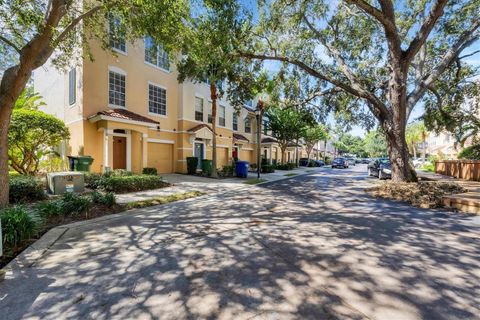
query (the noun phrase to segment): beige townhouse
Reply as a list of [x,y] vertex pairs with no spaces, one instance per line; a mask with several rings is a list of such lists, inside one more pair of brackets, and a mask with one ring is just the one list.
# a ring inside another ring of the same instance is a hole
[[[110,41],[113,52],[103,50],[97,42],[90,45],[94,61],[83,59],[67,72],[59,71],[48,64],[34,73],[34,90],[44,97],[46,104],[43,110],[63,120],[72,134],[65,148],[65,155],[88,155],[94,158],[92,172],[102,172],[109,169],[125,169],[137,173],[146,167],[156,167],[159,173],[186,172],[186,157],[196,156],[201,159],[212,159],[211,103],[208,84],[190,82],[178,83],[177,73],[166,52],[149,37],[131,43],[121,40]],[[217,122],[217,151],[219,168],[232,163],[234,157],[256,164],[256,123],[253,102],[247,102],[239,113],[223,98],[218,101]],[[262,155],[270,162],[281,159],[280,150],[274,141],[265,130],[262,134]]]

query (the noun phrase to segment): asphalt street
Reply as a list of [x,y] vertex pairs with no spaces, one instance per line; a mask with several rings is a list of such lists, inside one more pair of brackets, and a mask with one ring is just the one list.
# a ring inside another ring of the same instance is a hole
[[0,319],[387,319],[480,319],[480,218],[441,210],[417,209],[403,203],[376,199],[367,195],[363,190],[375,181],[365,175],[365,165],[348,169],[317,169],[308,174],[243,190],[200,197],[166,205],[131,211],[110,219],[94,220],[70,226],[32,266],[16,269],[12,278],[0,283]]

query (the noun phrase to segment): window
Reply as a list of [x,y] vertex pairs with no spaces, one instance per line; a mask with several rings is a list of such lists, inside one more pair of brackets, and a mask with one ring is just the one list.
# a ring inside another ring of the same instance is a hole
[[114,15],[110,14],[109,19],[109,43],[111,47],[112,48],[124,53],[126,53],[126,45],[124,25],[122,23],[120,18],[114,16]]
[[247,100],[249,101],[245,101],[244,104],[245,105],[251,108],[253,108],[253,100]]
[[225,118],[226,114],[226,110],[225,106],[220,106],[219,109],[219,126],[221,126],[225,127],[226,120]]
[[195,100],[195,120],[199,121],[203,121],[203,113],[204,101],[202,98],[196,97]]
[[208,104],[207,118],[207,122],[209,123],[212,123],[212,104],[210,101]]
[[156,45],[152,37],[146,37],[144,42],[145,44],[145,61],[163,69],[170,70],[170,60],[168,54],[161,45]]
[[268,131],[268,122],[265,118],[263,121],[263,132],[266,136],[268,133],[267,133]]
[[244,126],[245,124],[245,133],[251,133],[251,122],[249,118],[246,118],[245,121]]
[[109,70],[109,104],[122,107],[125,107],[125,75],[120,74]]
[[166,115],[166,90],[157,86],[150,84],[149,85],[149,112],[161,115]]
[[75,104],[76,100],[76,69],[74,68],[69,71],[69,105],[71,105]]
[[234,131],[238,131],[238,116],[235,112],[233,115],[233,129]]

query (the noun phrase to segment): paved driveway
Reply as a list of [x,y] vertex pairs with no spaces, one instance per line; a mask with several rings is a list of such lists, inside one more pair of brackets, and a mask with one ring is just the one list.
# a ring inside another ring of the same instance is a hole
[[0,284],[0,305],[1,319],[232,319],[480,319],[480,224],[477,218],[440,211],[415,209],[400,203],[377,200],[364,195],[363,188],[370,180],[363,175],[364,167],[347,170],[328,170],[261,186],[249,190],[207,196],[169,205],[149,208],[99,222],[93,221],[67,230],[42,258],[31,267],[16,270],[14,278]]

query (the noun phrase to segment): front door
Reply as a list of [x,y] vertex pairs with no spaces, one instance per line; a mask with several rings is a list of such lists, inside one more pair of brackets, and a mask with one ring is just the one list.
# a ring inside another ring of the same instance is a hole
[[204,144],[202,143],[195,143],[194,154],[194,156],[198,158],[198,168],[201,169],[201,165],[202,161],[204,158]]
[[113,169],[126,169],[126,137],[115,137],[117,136],[113,137]]

